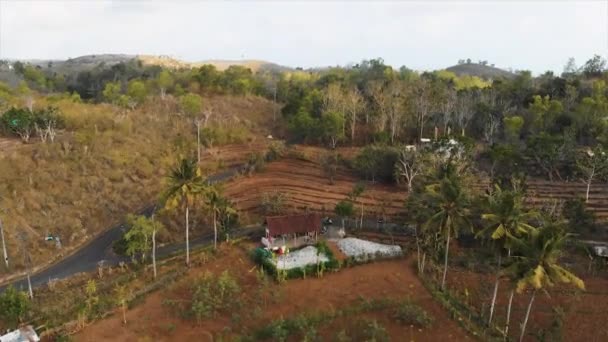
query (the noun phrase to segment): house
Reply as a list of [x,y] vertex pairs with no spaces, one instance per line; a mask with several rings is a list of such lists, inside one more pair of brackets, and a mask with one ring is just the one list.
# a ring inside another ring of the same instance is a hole
[[268,247],[272,247],[276,244],[282,243],[284,245],[293,241],[293,248],[305,244],[312,240],[316,240],[322,227],[322,219],[320,215],[316,213],[307,213],[307,214],[266,217],[266,235],[264,243]]
[[29,326],[25,326],[1,336],[0,337],[0,342],[36,342],[40,341],[40,339],[35,331],[31,325],[27,325]]

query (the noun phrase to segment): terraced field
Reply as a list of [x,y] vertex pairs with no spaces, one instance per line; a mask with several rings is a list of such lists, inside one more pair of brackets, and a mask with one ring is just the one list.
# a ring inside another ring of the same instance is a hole
[[[530,205],[536,208],[547,207],[563,204],[566,200],[578,197],[584,199],[586,194],[586,184],[579,182],[552,182],[540,179],[528,179],[527,184],[528,188],[526,202]],[[588,207],[597,217],[598,221],[608,222],[608,184],[604,183],[596,183],[591,186]],[[487,187],[488,181],[484,180],[479,182],[476,186],[477,190],[483,191]]]
[[[343,169],[339,170],[335,178],[334,184],[330,184],[324,174],[320,165],[314,162],[291,158],[287,158],[276,162],[269,163],[264,171],[249,177],[241,177],[225,185],[225,194],[234,201],[241,215],[262,215],[261,204],[263,194],[277,191],[286,195],[286,212],[295,212],[309,210],[327,214],[331,213],[338,202],[344,199],[351,190],[358,179]],[[365,191],[356,201],[357,212],[360,216],[360,208],[363,207],[364,217],[397,216],[403,213],[404,203],[406,192],[390,185],[367,183]]]
[[[238,209],[246,215],[262,215],[261,204],[263,194],[277,191],[286,195],[286,212],[296,212],[309,209],[327,214],[332,212],[336,203],[345,198],[352,189],[353,185],[360,180],[344,168],[339,170],[333,185],[330,185],[319,164],[315,161],[322,152],[322,149],[296,145],[295,150],[305,155],[307,160],[288,158],[268,164],[266,170],[249,177],[242,177],[226,185],[225,192],[236,204]],[[404,213],[404,201],[408,195],[404,189],[388,184],[372,184],[367,182],[365,192],[356,202],[357,211],[363,205],[365,217],[372,218],[384,215],[388,217],[402,217]],[[537,208],[559,205],[568,199],[578,197],[585,198],[586,185],[580,182],[551,182],[539,179],[528,179],[528,203]],[[588,207],[596,214],[599,221],[608,222],[608,184],[598,184],[592,186]],[[223,147],[221,158],[236,160],[248,155],[242,146]],[[250,153],[265,147],[264,142],[253,143],[246,151]],[[346,149],[338,151],[347,158],[355,154],[355,150]],[[482,192],[487,186],[487,180],[481,180],[475,187]]]

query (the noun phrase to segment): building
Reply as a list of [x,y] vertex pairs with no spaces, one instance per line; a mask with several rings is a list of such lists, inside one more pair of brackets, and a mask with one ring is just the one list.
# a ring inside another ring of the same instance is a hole
[[305,244],[312,240],[316,240],[322,228],[322,219],[320,215],[315,213],[308,213],[308,214],[277,216],[266,217],[266,242],[262,242],[270,248],[281,243],[285,245],[293,242],[293,247]]

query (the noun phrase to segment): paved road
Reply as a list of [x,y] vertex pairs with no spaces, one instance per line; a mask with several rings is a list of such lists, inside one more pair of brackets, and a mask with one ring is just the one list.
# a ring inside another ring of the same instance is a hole
[[[104,232],[74,253],[57,263],[31,276],[32,287],[36,287],[41,285],[47,283],[49,279],[62,279],[81,272],[86,272],[95,270],[99,262],[103,260],[106,264],[115,265],[122,261],[128,261],[130,258],[120,257],[113,253],[111,244],[120,239],[126,230],[126,225],[122,223]],[[227,180],[235,176],[242,168],[242,166],[237,166],[227,170],[213,175],[207,178],[208,183],[213,184]],[[185,243],[178,243],[157,248],[157,257],[162,257],[170,254],[185,248]],[[27,280],[24,278],[0,286],[0,293],[9,285],[26,290],[27,288]],[[191,248],[209,243],[214,237],[208,235],[200,237],[191,240]],[[149,206],[138,213],[138,214],[150,217],[154,211],[153,206]]]

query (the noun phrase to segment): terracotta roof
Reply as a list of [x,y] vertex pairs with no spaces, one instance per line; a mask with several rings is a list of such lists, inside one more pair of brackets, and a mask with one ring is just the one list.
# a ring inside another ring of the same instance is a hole
[[285,234],[301,233],[302,234],[321,230],[321,223],[322,219],[320,214],[315,213],[311,213],[309,214],[287,216],[281,216],[267,217],[266,220],[267,226],[270,236],[275,236]]

